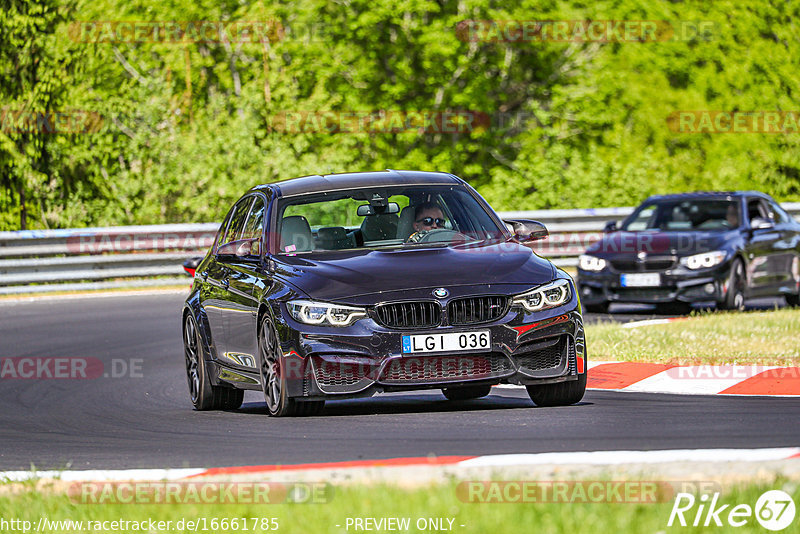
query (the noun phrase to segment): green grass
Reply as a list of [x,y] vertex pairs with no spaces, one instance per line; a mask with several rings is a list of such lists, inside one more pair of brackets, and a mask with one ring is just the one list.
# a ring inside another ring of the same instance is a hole
[[[205,519],[208,526],[212,519],[233,518],[276,518],[279,526],[278,532],[305,534],[354,532],[353,528],[345,530],[347,517],[411,517],[411,527],[407,532],[419,532],[414,525],[418,518],[455,518],[453,531],[466,534],[479,533],[550,533],[603,532],[607,533],[646,532],[709,532],[709,527],[668,528],[667,524],[674,501],[670,498],[655,504],[560,503],[538,504],[487,504],[462,502],[456,494],[456,482],[441,485],[410,490],[394,487],[380,486],[335,488],[332,500],[326,504],[269,504],[249,505],[243,504],[201,505],[83,504],[72,502],[65,494],[53,491],[40,491],[30,487],[12,492],[8,487],[0,489],[0,516],[5,520],[18,519],[31,521],[35,526],[41,516],[53,520],[97,521],[112,520],[142,520],[169,521]],[[795,482],[779,479],[766,484],[735,486],[724,490],[719,503],[733,505],[741,503],[754,507],[759,496],[766,490],[782,489],[792,495],[795,502],[800,504],[800,490]],[[741,533],[766,531],[751,517],[743,528],[711,527],[710,532],[735,531]],[[247,530],[218,528],[213,532],[252,532],[250,519]],[[797,517],[793,526],[783,532],[796,532]],[[139,532],[129,528],[114,532]],[[185,532],[173,528],[170,532]]]
[[797,365],[800,361],[800,309],[782,309],[769,311],[738,313],[708,312],[692,315],[685,320],[662,324],[627,329],[618,324],[602,323],[587,326],[586,335],[589,358],[597,360],[612,360],[692,364],[736,364]]

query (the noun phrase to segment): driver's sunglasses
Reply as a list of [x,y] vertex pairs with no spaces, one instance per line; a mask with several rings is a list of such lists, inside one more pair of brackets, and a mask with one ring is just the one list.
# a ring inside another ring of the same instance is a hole
[[434,222],[438,226],[443,226],[447,220],[441,218],[426,217],[415,221],[418,223],[420,223],[426,226],[433,226]]

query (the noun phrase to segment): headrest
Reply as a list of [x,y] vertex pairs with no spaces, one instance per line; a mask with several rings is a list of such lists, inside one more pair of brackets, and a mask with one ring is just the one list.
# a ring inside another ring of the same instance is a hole
[[288,216],[283,218],[281,229],[281,252],[301,252],[313,250],[313,236],[308,222],[306,218],[302,216]]

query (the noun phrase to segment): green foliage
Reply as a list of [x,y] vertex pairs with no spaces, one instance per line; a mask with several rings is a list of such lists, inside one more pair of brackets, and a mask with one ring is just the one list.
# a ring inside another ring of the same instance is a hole
[[[20,229],[23,203],[32,228],[220,220],[228,206],[250,186],[306,174],[396,168],[451,171],[470,181],[498,210],[636,205],[648,194],[704,189],[760,189],[782,200],[800,200],[800,134],[680,134],[669,129],[666,118],[675,110],[797,110],[796,95],[800,93],[800,41],[794,28],[800,5],[765,1],[696,3],[632,0],[588,2],[521,1],[499,4],[485,0],[454,2],[415,0],[329,2],[312,0],[248,3],[229,0],[67,0],[4,0],[0,20],[0,91],[3,110],[88,110],[103,115],[102,129],[94,133],[45,134],[0,130],[0,229]],[[487,42],[459,39],[458,23],[465,20],[649,20],[712,23],[709,40],[703,34],[687,40],[645,43]],[[471,111],[489,114],[491,125],[457,133],[429,131],[327,133],[323,131],[282,131],[279,118],[287,112]],[[83,42],[81,22],[120,21],[282,21],[284,33],[251,42],[196,41],[179,43],[148,40]]]

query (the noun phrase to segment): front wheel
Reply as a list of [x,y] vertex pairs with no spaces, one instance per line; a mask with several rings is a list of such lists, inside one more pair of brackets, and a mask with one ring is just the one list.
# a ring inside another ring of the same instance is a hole
[[489,395],[491,391],[491,385],[486,385],[484,386],[472,386],[449,388],[442,389],[442,393],[448,400],[455,401],[476,399]]
[[201,411],[208,410],[231,410],[238,409],[243,401],[244,391],[229,387],[213,386],[209,377],[201,340],[195,319],[192,315],[187,315],[184,321],[183,336],[186,369],[191,401],[195,410]]
[[585,393],[587,377],[586,373],[580,374],[578,380],[551,384],[537,385],[527,385],[526,388],[530,398],[538,406],[544,407],[553,406],[564,406],[574,404],[580,401],[583,397]]
[[324,407],[325,401],[298,401],[288,396],[286,375],[282,361],[282,356],[276,330],[270,318],[266,314],[262,320],[259,331],[259,366],[262,389],[270,416],[277,417],[318,415]]
[[721,305],[722,309],[729,310],[743,311],[745,307],[744,301],[744,297],[746,286],[746,277],[744,269],[744,265],[741,259],[737,258],[732,262],[730,277],[728,283],[728,288]]

